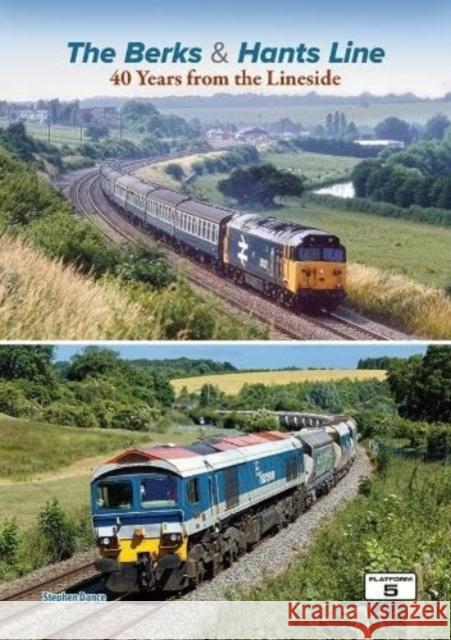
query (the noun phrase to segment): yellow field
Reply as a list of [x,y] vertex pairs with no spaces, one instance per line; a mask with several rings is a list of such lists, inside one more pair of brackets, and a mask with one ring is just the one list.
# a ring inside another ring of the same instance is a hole
[[274,371],[248,372],[190,377],[172,380],[171,383],[178,395],[184,386],[190,392],[198,392],[204,384],[208,383],[217,386],[227,394],[237,394],[246,383],[251,384],[261,383],[268,385],[282,385],[294,382],[317,381],[327,381],[343,379],[363,380],[374,378],[381,380],[385,379],[386,370],[301,370],[297,371],[287,370],[285,371]]

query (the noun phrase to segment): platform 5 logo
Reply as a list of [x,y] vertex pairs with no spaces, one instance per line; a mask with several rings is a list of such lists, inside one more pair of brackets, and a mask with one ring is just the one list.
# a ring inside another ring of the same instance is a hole
[[[337,633],[339,627],[346,627],[360,630],[365,638],[372,638],[375,631],[379,631],[378,638],[392,638],[413,637],[417,640],[432,638],[449,638],[450,612],[449,602],[418,602],[384,601],[362,602],[288,602],[288,627],[306,627],[305,638],[324,637],[335,638],[347,636]],[[329,627],[332,635],[324,636],[325,627]],[[315,629],[321,631],[321,635],[315,635]],[[403,632],[403,628],[409,628],[409,632]],[[415,635],[412,635],[413,627]]]

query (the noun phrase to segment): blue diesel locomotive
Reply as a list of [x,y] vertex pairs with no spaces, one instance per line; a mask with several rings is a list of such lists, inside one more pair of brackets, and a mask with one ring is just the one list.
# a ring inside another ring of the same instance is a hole
[[155,183],[149,183],[122,171],[109,162],[100,167],[100,182],[102,190],[109,199],[150,229],[156,236],[169,242],[179,251],[201,262],[213,265],[222,275],[234,279],[238,285],[250,287],[287,306],[298,307],[302,306],[330,311],[337,307],[345,297],[346,273],[346,252],[338,237],[321,230],[287,221],[245,213],[193,199],[189,195],[168,189]]
[[[186,446],[164,445],[127,450],[110,460],[95,472],[91,487],[93,525],[101,557],[96,566],[105,576],[108,590],[121,593],[132,591],[179,591],[198,584],[207,576],[212,576],[255,545],[267,533],[278,530],[295,519],[321,495],[329,491],[349,466],[349,459],[342,456],[337,460],[336,440],[324,429],[305,429],[291,434],[272,431],[255,434],[203,439]],[[349,428],[350,447],[355,451],[356,442]]]

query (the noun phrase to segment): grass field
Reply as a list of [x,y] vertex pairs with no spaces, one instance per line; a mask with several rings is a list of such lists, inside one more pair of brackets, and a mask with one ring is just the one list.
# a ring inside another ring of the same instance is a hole
[[372,126],[387,117],[393,116],[419,123],[425,123],[430,117],[439,112],[451,116],[451,101],[435,102],[374,104],[369,106],[336,104],[272,107],[267,106],[255,107],[226,107],[222,108],[209,106],[198,108],[158,108],[163,113],[171,113],[188,119],[199,118],[201,122],[214,125],[220,123],[226,124],[233,122],[241,126],[274,122],[284,117],[288,117],[294,122],[309,126],[324,123],[327,114],[336,110],[343,111],[349,121],[354,121],[357,126]]
[[198,435],[188,430],[184,432],[173,430],[164,433],[103,430],[91,430],[72,427],[65,427],[27,420],[0,416],[0,484],[7,484],[11,481],[37,479],[51,479],[56,472],[76,475],[92,468],[90,461],[86,462],[87,458],[103,457],[138,443],[167,442],[190,442]]
[[[271,163],[281,169],[289,171],[297,175],[304,175],[308,182],[338,181],[349,177],[350,172],[359,160],[357,158],[343,157],[305,152],[276,153],[270,151],[260,150],[261,161]],[[136,175],[146,181],[157,182],[173,189],[180,189],[180,183],[165,172],[165,167],[173,161],[166,161],[147,166],[136,171]],[[207,174],[197,179],[195,184],[212,191],[216,200],[222,198],[215,188],[218,180],[229,175],[225,173]],[[187,176],[192,170],[192,165],[196,160],[221,155],[224,151],[215,151],[208,153],[202,153],[190,155],[176,160],[177,164],[181,165]]]
[[[26,131],[30,136],[53,144],[57,146],[66,145],[78,145],[85,142],[91,142],[90,138],[86,134],[87,128],[76,126],[52,125],[49,134],[49,129],[46,124],[42,124],[30,122],[25,122]],[[133,142],[140,142],[144,136],[127,131],[122,137]],[[9,119],[0,117],[0,127],[5,127],[12,122]],[[115,129],[110,131],[109,135],[113,138],[118,138],[118,133]]]
[[236,395],[245,384],[285,385],[292,382],[319,381],[327,381],[343,379],[362,380],[374,378],[381,380],[385,379],[386,374],[385,370],[355,370],[301,370],[246,372],[191,377],[172,380],[171,383],[178,394],[184,386],[190,392],[198,392],[205,383],[217,386],[227,394]]
[[163,433],[102,430],[85,430],[73,427],[63,427],[0,415],[0,522],[4,516],[16,516],[20,524],[29,526],[46,501],[56,497],[64,508],[72,513],[89,502],[89,483],[93,470],[118,451],[142,443],[154,444],[171,442],[180,443],[190,442],[203,435],[203,431],[195,429],[179,430],[175,428]]
[[349,177],[352,169],[360,160],[356,158],[323,154],[319,154],[299,151],[301,152],[280,153],[268,152],[261,154],[262,162],[268,162],[273,164],[280,169],[289,171],[299,176],[304,176],[308,182],[338,181]]

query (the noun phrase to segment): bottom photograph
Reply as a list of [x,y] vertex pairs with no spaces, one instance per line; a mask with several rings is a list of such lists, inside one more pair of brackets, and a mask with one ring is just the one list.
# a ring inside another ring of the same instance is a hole
[[[373,637],[449,638],[449,603],[451,592],[451,346],[435,344],[173,344],[74,344],[0,345],[0,638],[77,638],[350,638]],[[410,610],[414,603],[432,607],[432,614]],[[399,600],[405,604],[404,614],[394,607]]]

